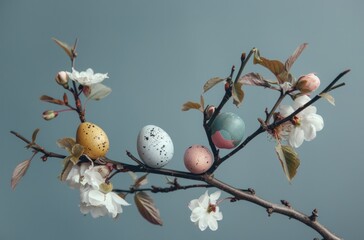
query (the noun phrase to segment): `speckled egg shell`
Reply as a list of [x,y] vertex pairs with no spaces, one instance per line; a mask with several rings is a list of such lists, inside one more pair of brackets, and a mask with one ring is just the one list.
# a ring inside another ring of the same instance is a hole
[[227,113],[222,113],[218,115],[211,126],[212,140],[216,147],[224,149],[230,149],[235,147],[239,145],[244,136],[245,130],[245,124],[243,120],[237,115],[228,111]]
[[187,169],[192,173],[196,174],[200,174],[205,172],[212,166],[213,162],[213,158],[211,153],[209,149],[204,146],[200,145],[193,145],[186,149],[184,156],[184,163]]
[[159,127],[152,125],[148,125],[143,127],[139,133],[137,141],[137,149],[139,156],[144,163],[148,166],[154,168],[160,168],[164,166],[172,159],[174,152],[174,148],[173,143],[170,137],[164,130]]
[[104,157],[108,151],[109,149],[109,142],[108,138],[106,134],[100,127],[95,124],[89,122],[85,122],[80,124],[77,130],[76,137],[76,142],[81,145],[84,146],[84,153],[92,159],[96,159],[99,157]]

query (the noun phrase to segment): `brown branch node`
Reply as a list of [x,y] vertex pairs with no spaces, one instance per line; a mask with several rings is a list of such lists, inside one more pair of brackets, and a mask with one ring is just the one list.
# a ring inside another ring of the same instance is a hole
[[268,217],[270,217],[274,211],[275,210],[271,207],[268,207],[270,208],[266,208],[268,209],[266,210],[268,214]]
[[317,220],[318,214],[318,210],[315,208],[312,212],[311,216],[309,217],[311,221],[315,222]]
[[291,208],[291,204],[286,200],[281,200],[281,203],[285,206],[289,208]]

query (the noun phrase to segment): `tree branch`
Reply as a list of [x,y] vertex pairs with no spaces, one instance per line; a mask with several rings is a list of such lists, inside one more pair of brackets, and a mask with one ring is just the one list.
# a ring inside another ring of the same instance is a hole
[[[151,173],[159,175],[169,176],[205,182],[207,184],[198,184],[183,186],[175,184],[167,188],[160,188],[156,187],[141,189],[133,189],[127,190],[117,189],[114,191],[121,192],[134,193],[140,191],[163,192],[170,192],[178,190],[200,187],[207,187],[205,188],[215,187],[234,196],[234,200],[244,200],[265,208],[269,214],[276,213],[293,218],[305,224],[319,233],[326,240],[339,240],[340,238],[335,235],[317,221],[317,210],[313,211],[311,216],[309,216],[294,209],[290,205],[283,203],[283,205],[274,204],[257,196],[254,190],[250,189],[246,190],[237,189],[217,179],[211,174],[206,174],[198,175],[186,172],[168,169],[159,169],[151,168],[143,164],[141,165],[132,165],[115,161],[107,158],[106,158],[99,162],[112,163],[118,173],[127,171]],[[44,156],[62,159],[67,156],[47,151],[38,144],[32,144],[31,148],[36,151],[44,153]],[[28,144],[31,142],[21,135],[13,131],[10,132]],[[129,152],[127,152],[127,155],[140,161]],[[256,131],[257,135],[260,131]],[[255,136],[251,135],[251,139]]]
[[239,200],[243,200],[248,201],[262,207],[266,209],[269,215],[273,213],[277,213],[297,220],[305,224],[316,231],[326,240],[340,240],[340,238],[331,232],[325,227],[317,221],[317,209],[316,212],[316,218],[311,217],[315,214],[309,216],[294,209],[285,205],[280,205],[272,203],[261,198],[254,194],[247,193],[239,190],[227,184],[222,182],[215,178],[210,175],[205,175],[204,178],[206,183],[210,184],[234,196]]

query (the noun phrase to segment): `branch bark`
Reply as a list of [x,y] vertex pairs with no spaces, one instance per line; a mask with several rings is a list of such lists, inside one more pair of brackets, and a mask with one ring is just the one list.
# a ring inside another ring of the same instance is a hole
[[247,201],[262,207],[266,209],[269,215],[273,213],[277,213],[297,220],[305,224],[316,231],[326,240],[339,240],[342,239],[338,237],[317,221],[317,210],[315,211],[316,213],[315,217],[309,216],[294,209],[285,205],[281,205],[275,204],[261,198],[254,194],[244,192],[233,187],[215,178],[210,175],[205,175],[204,178],[205,182],[214,186],[218,188],[227,193],[229,193],[234,196],[238,199]]
[[[133,165],[120,162],[105,158],[101,160],[105,163],[112,163],[119,173],[128,171],[150,173],[167,176],[172,176],[174,177],[204,182],[207,184],[201,184],[191,185],[191,187],[172,187],[169,191],[174,191],[197,187],[215,187],[233,196],[237,200],[244,200],[266,209],[269,215],[273,213],[281,214],[294,219],[308,226],[317,232],[326,240],[339,240],[341,239],[317,221],[317,210],[314,210],[311,216],[309,216],[294,209],[288,204],[283,204],[281,205],[270,202],[259,197],[255,193],[255,191],[250,190],[246,191],[235,188],[217,179],[211,174],[204,174],[198,175],[187,172],[180,171],[169,169],[159,169],[151,168],[143,164]],[[46,157],[58,158],[62,159],[67,156],[51,152],[46,150],[38,144],[33,144],[31,147],[34,151],[43,153]],[[10,132],[29,145],[30,141],[21,135],[14,131]],[[156,192],[168,192],[167,188],[161,188]],[[154,187],[149,189],[141,189],[138,191],[149,191],[153,192]],[[126,154],[131,158],[136,158],[129,152]],[[126,191],[120,190],[121,193]]]

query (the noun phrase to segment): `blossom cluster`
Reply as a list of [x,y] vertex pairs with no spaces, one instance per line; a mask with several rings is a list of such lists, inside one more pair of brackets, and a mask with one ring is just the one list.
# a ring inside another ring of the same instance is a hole
[[90,213],[92,217],[96,218],[102,216],[108,215],[114,218],[123,212],[122,206],[126,206],[131,205],[124,200],[124,199],[114,192],[112,192],[112,183],[107,183],[106,179],[110,172],[109,168],[106,166],[95,166],[90,162],[74,165],[68,175],[66,181],[71,188],[78,189],[80,190],[80,207],[81,213],[86,214]]

